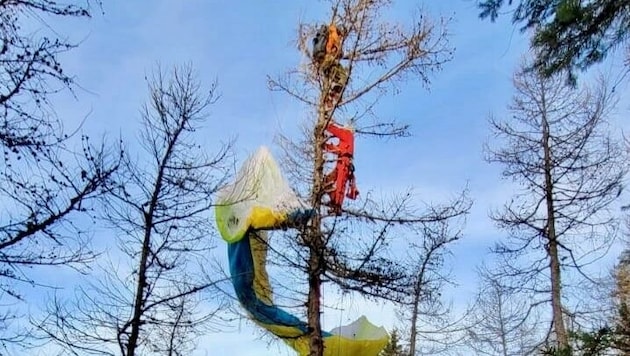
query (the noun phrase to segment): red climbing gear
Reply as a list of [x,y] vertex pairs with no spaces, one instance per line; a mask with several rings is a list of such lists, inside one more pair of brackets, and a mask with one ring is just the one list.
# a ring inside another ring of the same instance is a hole
[[350,128],[341,126],[331,121],[326,127],[326,131],[331,134],[330,138],[337,138],[339,142],[335,145],[327,142],[324,145],[324,150],[337,156],[335,166],[331,172],[325,176],[324,185],[325,190],[329,197],[329,204],[333,213],[340,216],[344,197],[354,200],[359,194],[356,184],[354,173],[353,157],[354,149],[354,131]]

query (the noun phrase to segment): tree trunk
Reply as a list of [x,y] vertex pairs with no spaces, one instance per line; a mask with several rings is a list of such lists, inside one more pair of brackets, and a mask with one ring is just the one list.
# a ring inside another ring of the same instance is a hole
[[320,253],[311,246],[309,261],[309,283],[308,304],[307,311],[309,328],[311,333],[310,336],[310,352],[309,356],[322,356],[324,348],[322,336],[320,315],[321,305],[321,270]]
[[[550,138],[549,125],[546,117],[545,110],[543,110],[542,121],[542,139],[544,154],[544,168],[547,217],[546,237],[548,241],[548,246],[547,251],[549,259],[550,273],[552,310],[554,330],[556,334],[558,351],[564,350],[568,350],[569,346],[568,336],[564,325],[561,295],[561,273],[558,249],[558,244],[555,227],[555,216],[553,195],[552,168],[552,161],[549,138]],[[545,104],[545,99],[543,95],[542,100],[543,107]]]
[[[508,349],[506,323],[503,317],[503,297],[501,292],[497,292],[497,296],[496,294],[498,305],[498,315],[500,315],[499,320],[500,336],[502,352],[502,356],[508,356]],[[496,290],[498,291],[499,286]]]
[[568,336],[564,324],[561,297],[561,284],[560,267],[558,255],[557,241],[555,239],[549,241],[549,251],[551,275],[552,302],[553,322],[557,337],[558,349],[563,350],[569,348]]
[[135,356],[141,324],[141,320],[142,310],[145,300],[143,291],[146,285],[146,276],[147,262],[150,246],[152,219],[152,212],[145,213],[145,230],[138,272],[138,279],[136,288],[136,292],[134,304],[133,315],[130,326],[131,330],[127,346],[127,356]]
[[138,278],[132,318],[130,325],[131,329],[127,347],[127,356],[135,356],[141,325],[141,318],[143,311],[143,307],[146,301],[144,290],[147,286],[147,262],[150,251],[151,236],[154,222],[153,219],[157,203],[158,203],[164,176],[164,171],[179,135],[187,121],[183,120],[179,125],[168,143],[165,153],[160,162],[150,202],[149,202],[147,211],[144,212],[144,234],[140,261],[138,269]]
[[419,306],[421,294],[420,284],[418,280],[415,290],[414,300],[412,310],[411,323],[410,338],[409,355],[414,356],[416,353],[417,325],[418,316],[419,310]]
[[321,276],[323,272],[323,255],[324,244],[322,236],[321,227],[322,220],[321,215],[322,198],[324,194],[322,184],[324,172],[323,144],[325,140],[325,128],[328,118],[324,110],[324,94],[322,94],[318,112],[318,119],[314,129],[313,136],[314,167],[313,178],[313,189],[311,195],[311,205],[316,212],[311,221],[311,226],[306,237],[306,242],[309,248],[308,274],[309,288],[307,304],[307,316],[310,333],[310,351],[309,356],[323,356],[324,349],[321,326]]

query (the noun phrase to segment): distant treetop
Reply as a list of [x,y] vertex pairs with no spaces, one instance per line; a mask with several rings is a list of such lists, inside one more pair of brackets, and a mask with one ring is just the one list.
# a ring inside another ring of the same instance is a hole
[[630,31],[630,0],[604,0],[592,1],[570,0],[479,0],[480,18],[484,19],[489,18],[493,22],[501,15],[500,10],[506,7],[514,7],[511,23],[520,25],[520,31],[533,30],[532,47],[537,53],[537,58],[532,67],[541,70],[546,77],[559,72],[567,72],[573,80],[575,69],[584,70],[603,60],[610,50],[628,42]]

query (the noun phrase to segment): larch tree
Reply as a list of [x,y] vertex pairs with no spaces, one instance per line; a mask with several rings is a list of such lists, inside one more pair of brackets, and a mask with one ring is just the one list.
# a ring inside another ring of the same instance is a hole
[[[52,104],[56,93],[73,90],[75,82],[72,74],[63,70],[58,56],[76,47],[59,34],[48,30],[40,17],[51,16],[62,18],[86,18],[90,16],[90,2],[29,0],[21,1],[1,0],[0,5],[0,147],[2,154],[0,161],[0,260],[0,301],[5,307],[25,298],[21,287],[48,285],[47,281],[34,280],[32,271],[61,266],[80,270],[93,260],[95,253],[91,250],[89,240],[90,236],[83,222],[90,219],[92,209],[97,198],[107,193],[110,180],[118,164],[119,154],[105,149],[105,144],[92,143],[89,137],[80,134],[79,127],[66,128],[63,124],[71,119],[58,117]],[[5,346],[18,341],[24,341],[22,331],[15,334],[9,322],[16,316],[9,306],[2,311],[0,319],[0,340]]]
[[399,318],[402,322],[400,329],[406,331],[405,338],[408,342],[409,355],[426,354],[436,355],[454,349],[460,337],[461,328],[458,320],[452,321],[452,312],[443,299],[443,293],[445,285],[452,284],[452,277],[448,271],[447,260],[451,246],[462,238],[463,215],[460,219],[454,219],[426,222],[418,224],[415,236],[410,236],[409,247],[406,260],[409,267],[410,279],[411,284],[407,295],[402,301],[398,312]]
[[212,296],[216,303],[210,303],[211,289],[217,282],[203,268],[207,265],[209,251],[213,244],[210,211],[213,207],[214,193],[227,177],[230,144],[223,144],[215,155],[208,156],[201,145],[195,142],[194,135],[206,118],[208,107],[217,101],[215,84],[206,91],[199,83],[191,66],[177,67],[167,78],[158,70],[149,84],[150,102],[142,110],[143,129],[140,133],[140,145],[146,152],[133,160],[130,153],[125,156],[112,193],[113,197],[106,206],[104,217],[117,234],[122,257],[104,266],[103,278],[80,289],[71,304],[56,299],[50,306],[49,315],[35,323],[43,336],[55,342],[68,354],[86,353],[101,355],[187,355],[194,346],[195,337],[211,324],[213,316],[221,306],[220,297]]
[[532,46],[538,54],[532,65],[546,77],[565,71],[571,75],[575,69],[585,69],[603,60],[608,53],[620,46],[627,45],[630,37],[630,0],[607,0],[597,1],[575,0],[507,0],[479,0],[480,18],[489,18],[494,22],[498,17],[502,9],[513,5],[512,22],[521,26],[522,31],[533,30]]
[[[351,199],[358,197],[350,181],[348,188],[331,182],[347,169],[351,181],[353,176],[352,152],[332,152],[330,146],[336,129],[351,137],[340,138],[339,148],[356,137],[400,137],[408,134],[408,126],[375,117],[372,109],[379,99],[396,88],[401,81],[413,78],[428,86],[431,75],[452,58],[452,49],[448,46],[445,21],[432,22],[426,15],[412,18],[409,26],[387,23],[380,15],[392,5],[388,0],[328,0],[332,14],[323,25],[300,24],[298,47],[310,62],[278,79],[270,79],[270,89],[284,92],[313,111],[312,119],[306,122],[302,141],[283,137],[282,142],[292,177],[316,213],[300,233],[296,244],[289,242],[270,258],[290,266],[307,277],[306,305],[311,356],[322,356],[324,351],[321,323],[322,301],[322,283],[329,282],[343,293],[355,292],[372,298],[402,301],[409,292],[413,277],[406,265],[391,252],[397,236],[413,233],[418,224],[446,220],[465,214],[470,204],[463,193],[450,202],[425,211],[415,208],[413,194],[406,193],[392,200],[380,201],[367,192],[361,192],[360,203],[349,206],[340,203],[344,195]],[[330,44],[332,48],[319,50],[317,45]],[[343,121],[352,122],[353,129],[338,123]],[[331,166],[339,163],[338,169],[328,172]]]
[[466,321],[467,345],[478,355],[489,355],[514,356],[535,355],[540,345],[538,319],[536,315],[528,315],[536,312],[522,296],[514,293],[504,286],[501,279],[493,278],[492,274],[488,272],[487,267],[482,267],[479,272],[480,281],[477,298]]
[[538,71],[519,70],[514,77],[515,94],[509,108],[510,118],[502,120],[491,118],[490,123],[497,145],[487,149],[487,161],[503,166],[503,176],[517,183],[521,189],[502,209],[492,214],[492,219],[510,234],[493,249],[500,261],[495,273],[504,280],[509,291],[526,293],[532,307],[551,305],[550,335],[554,338],[548,346],[562,354],[570,351],[569,334],[565,318],[570,314],[576,317],[578,310],[570,310],[566,290],[572,283],[566,283],[571,279],[574,283],[592,283],[587,266],[605,254],[616,233],[616,220],[609,210],[611,205],[620,195],[627,164],[620,146],[609,134],[606,120],[614,103],[613,96],[604,84],[594,88],[573,89],[558,76],[547,78]]

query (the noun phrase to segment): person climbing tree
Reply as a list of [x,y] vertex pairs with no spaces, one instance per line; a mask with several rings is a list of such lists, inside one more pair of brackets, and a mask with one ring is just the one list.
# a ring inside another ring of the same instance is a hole
[[317,32],[314,37],[312,41],[312,56],[315,66],[318,67],[324,60],[326,54],[326,50],[328,38],[328,26],[322,25]]
[[326,78],[328,83],[330,84],[326,90],[327,94],[324,101],[324,109],[329,115],[340,102],[343,90],[347,83],[348,78],[348,74],[345,68],[339,62],[343,55],[342,45],[343,39],[343,32],[332,22],[329,26],[322,25],[316,33],[312,41],[312,59],[318,74]]

